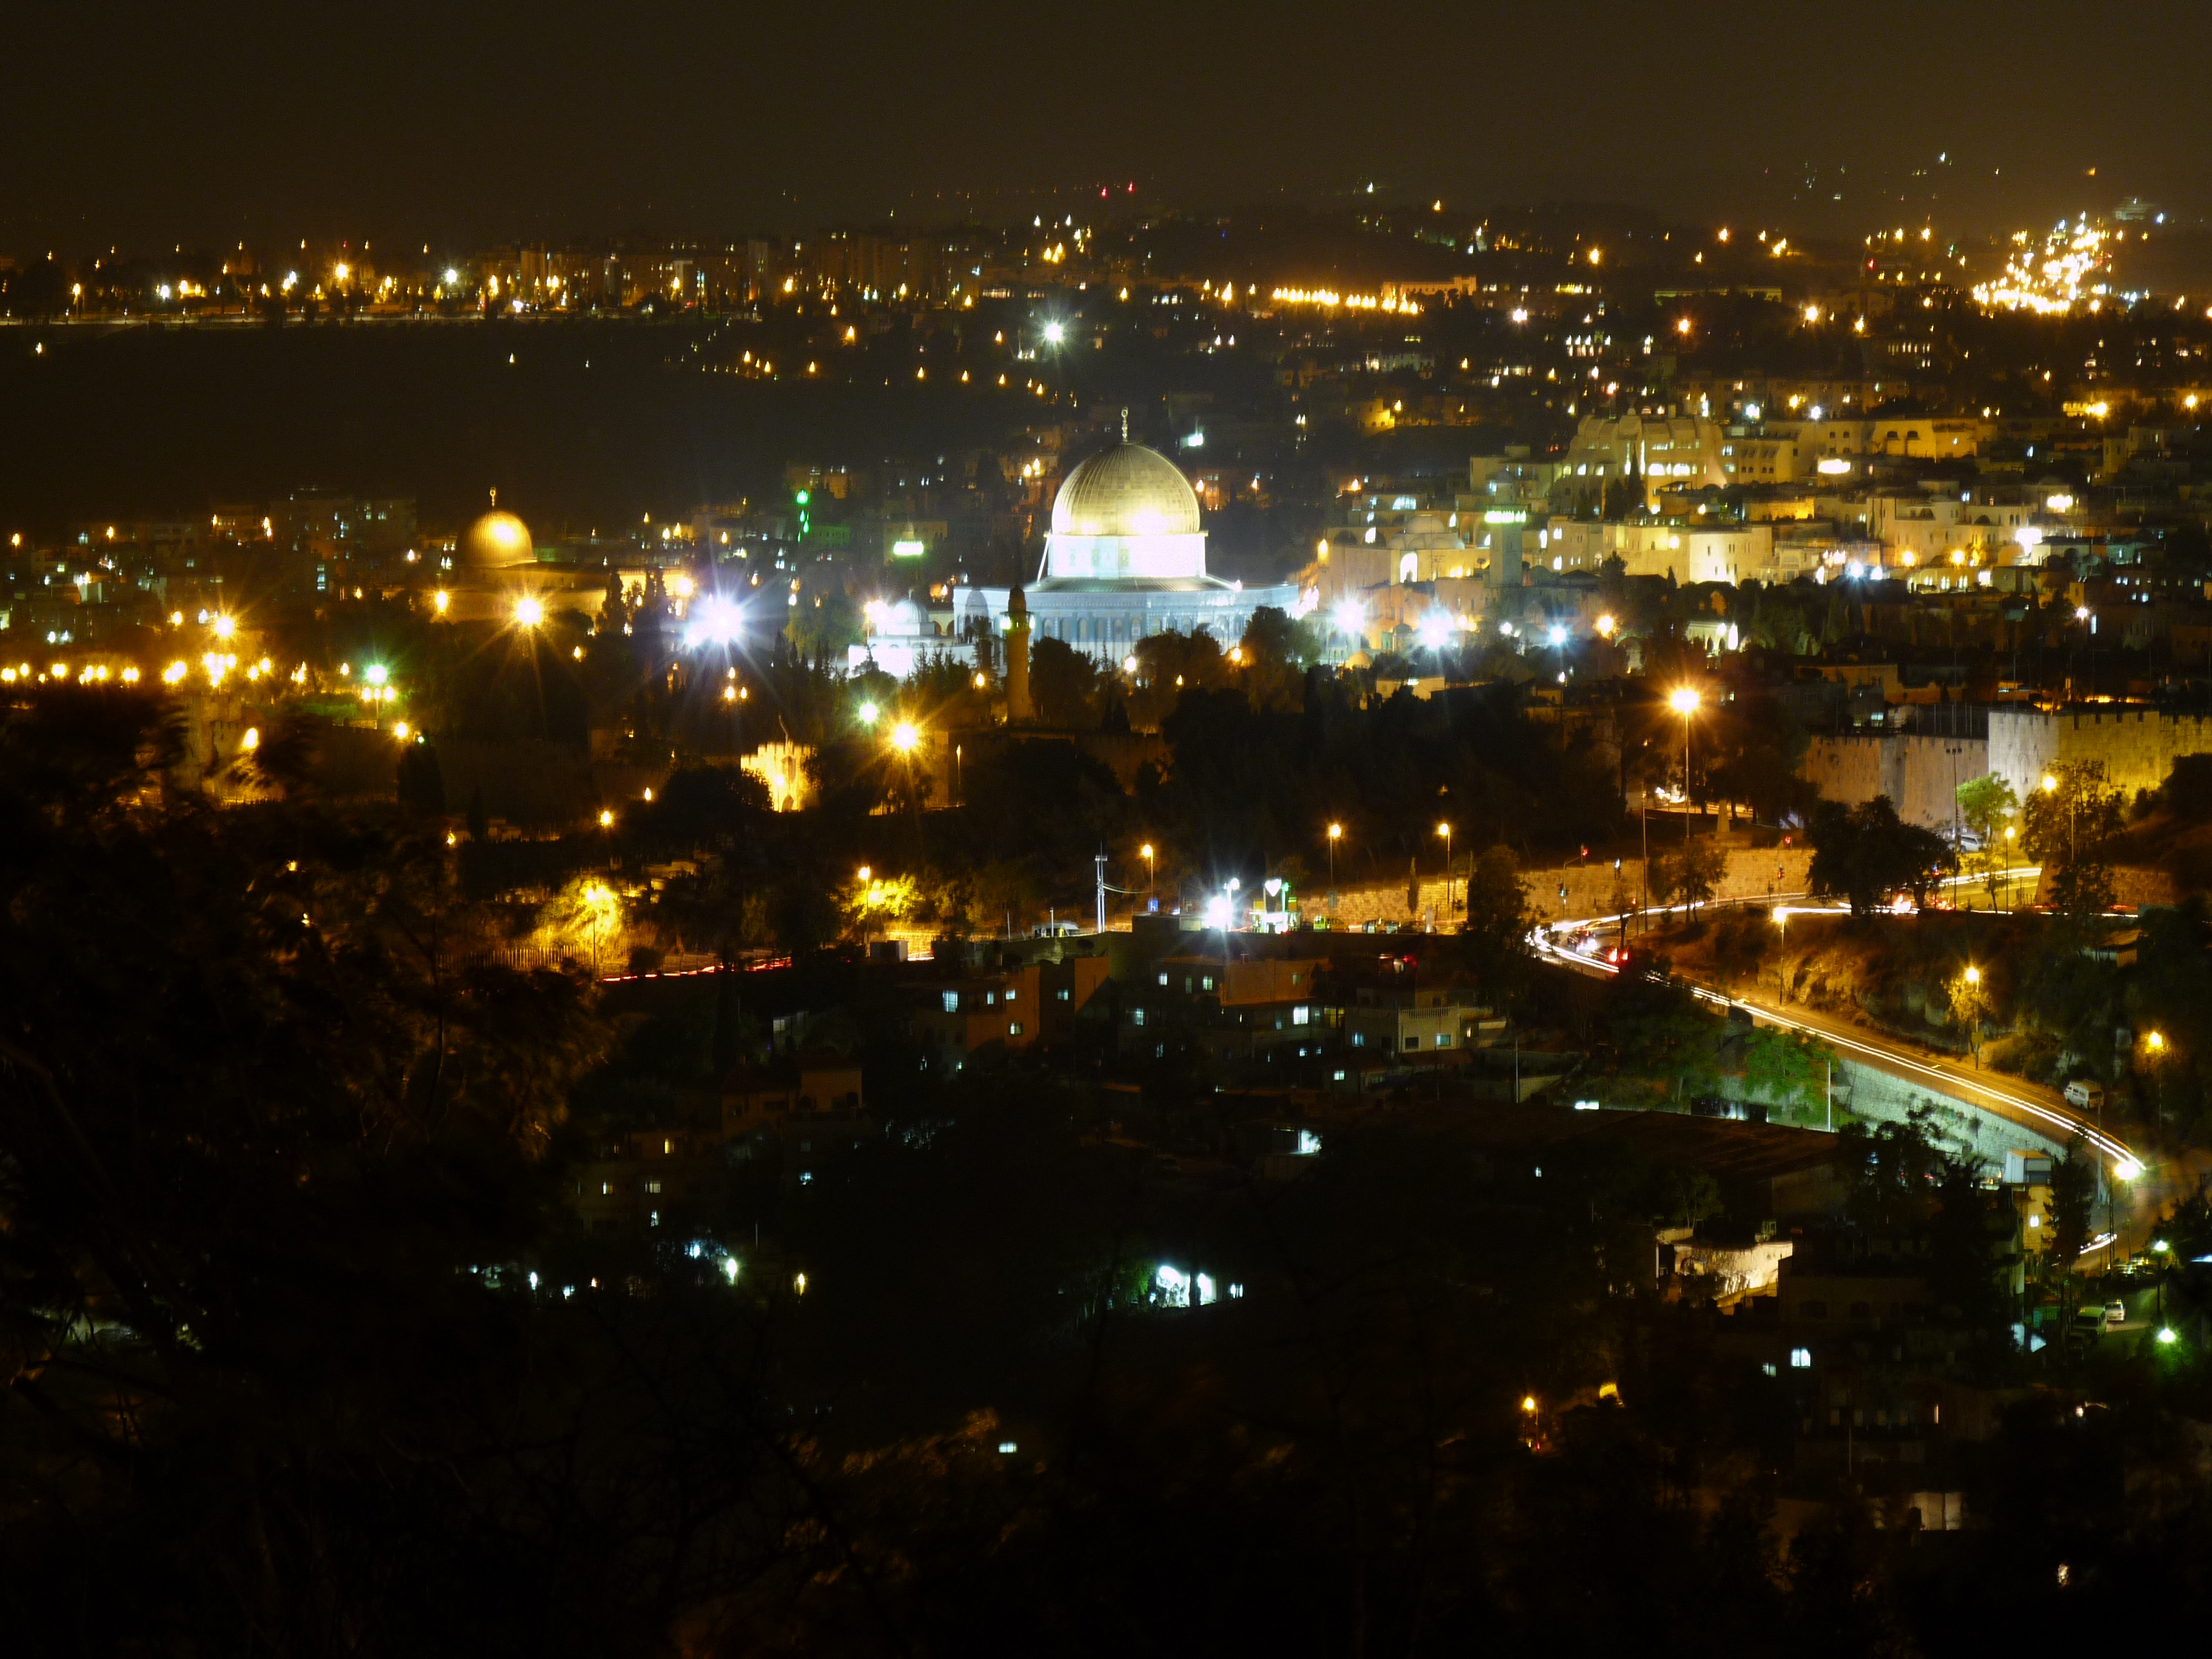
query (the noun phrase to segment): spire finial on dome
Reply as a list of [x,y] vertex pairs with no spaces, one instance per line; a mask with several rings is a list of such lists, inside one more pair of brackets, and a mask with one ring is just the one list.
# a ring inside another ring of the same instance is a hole
[[1129,441],[1129,412],[1127,406],[1122,406],[1121,412],[1121,441],[1125,444]]
[[489,491],[490,505],[493,510],[496,511],[496,488],[493,487]]

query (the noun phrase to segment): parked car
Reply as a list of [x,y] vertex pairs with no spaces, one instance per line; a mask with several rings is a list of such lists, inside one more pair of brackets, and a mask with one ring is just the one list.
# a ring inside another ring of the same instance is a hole
[[2072,1333],[2076,1338],[2093,1339],[2106,1334],[2124,1322],[2125,1310],[2124,1304],[2115,1302],[2106,1304],[2089,1304],[2079,1309],[2074,1316]]
[[2091,1079],[2077,1079],[2065,1085],[2063,1097],[2067,1103],[2084,1110],[2101,1110],[2105,1092],[2101,1085]]

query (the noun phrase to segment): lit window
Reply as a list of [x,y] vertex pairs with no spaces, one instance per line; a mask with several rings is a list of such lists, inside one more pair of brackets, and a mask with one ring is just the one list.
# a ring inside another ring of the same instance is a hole
[[1300,1005],[1293,1007],[1291,1011],[1291,1023],[1293,1026],[1303,1026],[1309,1024],[1310,1009],[1305,1006]]
[[1008,1028],[1010,1036],[1018,1036],[1023,1034],[1024,1027],[1019,1022],[1011,1023]]
[[1437,1032],[1435,1038],[1435,1047],[1443,1048],[1450,1046],[1451,1041],[1450,1034],[1447,1032]]
[[662,1183],[658,1181],[648,1181],[644,1183],[646,1192],[650,1194],[659,1194],[662,1189]]
[[957,991],[946,991],[942,994],[943,1012],[958,1012],[959,994]]
[[1133,1008],[1132,1014],[1133,1023],[1135,1026],[1141,1027],[1145,1023],[1145,1011],[1142,1007]]
[[1158,981],[1160,987],[1166,988],[1169,984],[1169,976],[1166,973],[1163,972],[1158,975]]
[[1201,977],[1200,988],[1205,991],[1212,991],[1215,988],[1215,982],[1213,977],[1210,975]]
[[1790,1352],[1790,1362],[1792,1369],[1809,1369],[1812,1364],[1812,1357],[1809,1348],[1794,1347]]

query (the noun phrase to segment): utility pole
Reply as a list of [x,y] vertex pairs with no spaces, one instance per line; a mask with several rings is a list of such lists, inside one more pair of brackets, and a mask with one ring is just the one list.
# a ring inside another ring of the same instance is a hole
[[1962,845],[1962,830],[1958,801],[1958,758],[1963,751],[1963,744],[1955,741],[1945,744],[1945,751],[1951,762],[1952,802],[1954,816],[1954,866],[1960,862]]

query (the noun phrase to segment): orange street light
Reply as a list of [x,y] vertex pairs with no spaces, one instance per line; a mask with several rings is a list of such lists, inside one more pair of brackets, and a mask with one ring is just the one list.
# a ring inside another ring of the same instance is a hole
[[1691,720],[1702,701],[1695,687],[1686,685],[1676,689],[1668,698],[1669,707],[1681,714],[1684,724],[1684,766],[1685,840],[1686,844],[1690,838],[1692,820],[1689,807],[1691,800]]

